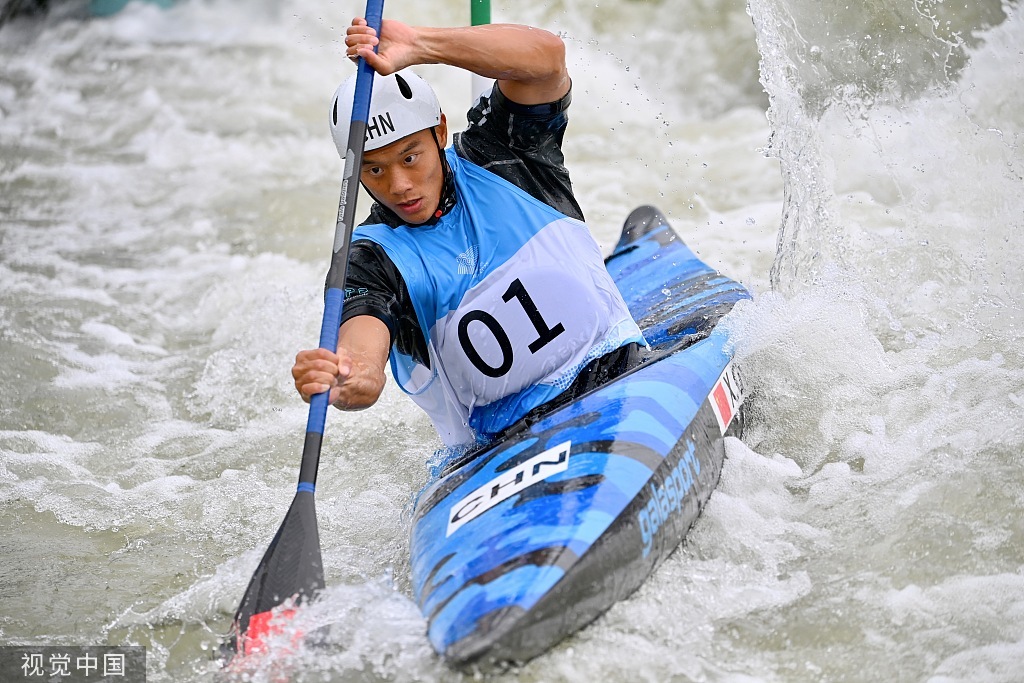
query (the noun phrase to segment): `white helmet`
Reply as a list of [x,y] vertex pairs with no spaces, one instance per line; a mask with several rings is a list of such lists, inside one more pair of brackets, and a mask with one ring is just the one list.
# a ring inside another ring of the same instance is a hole
[[[440,123],[441,112],[439,102],[432,88],[421,78],[409,70],[405,69],[384,77],[375,72],[364,149],[370,151],[383,147],[409,135],[435,126]],[[357,76],[353,75],[341,84],[335,92],[329,118],[331,132],[340,156],[344,159],[348,146],[349,129]]]

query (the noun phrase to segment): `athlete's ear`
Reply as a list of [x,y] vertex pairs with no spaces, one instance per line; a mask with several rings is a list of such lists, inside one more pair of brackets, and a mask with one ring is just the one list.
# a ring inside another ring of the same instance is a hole
[[440,122],[436,127],[437,137],[441,150],[447,147],[447,124],[445,114],[442,112],[440,116]]

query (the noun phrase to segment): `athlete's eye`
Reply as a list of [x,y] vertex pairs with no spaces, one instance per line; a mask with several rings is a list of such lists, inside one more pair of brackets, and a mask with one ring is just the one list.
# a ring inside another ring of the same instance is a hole
[[419,155],[417,154],[410,154],[405,157],[404,161],[407,165],[415,162]]
[[383,169],[378,166],[373,166],[365,169],[366,173],[374,177],[379,176],[383,173]]

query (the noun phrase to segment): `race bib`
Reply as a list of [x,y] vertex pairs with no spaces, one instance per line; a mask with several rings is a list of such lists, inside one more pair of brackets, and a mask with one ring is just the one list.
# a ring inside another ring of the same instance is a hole
[[598,303],[589,282],[579,278],[567,278],[564,270],[549,266],[524,269],[519,274],[514,267],[469,291],[457,309],[448,315],[436,329],[441,358],[452,387],[467,406],[487,404],[545,379],[549,379],[572,367],[589,349],[594,335],[603,329]]

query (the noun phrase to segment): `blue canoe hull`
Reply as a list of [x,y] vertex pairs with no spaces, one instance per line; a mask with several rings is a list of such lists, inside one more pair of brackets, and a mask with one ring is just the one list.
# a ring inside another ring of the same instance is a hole
[[724,457],[724,435],[742,427],[742,387],[731,361],[727,335],[716,325],[737,301],[750,297],[744,287],[714,271],[689,250],[655,208],[642,207],[632,213],[607,266],[653,350],[637,369],[531,423],[516,426],[499,442],[451,467],[420,493],[414,514],[411,545],[412,580],[416,599],[429,622],[428,635],[436,650],[453,665],[496,665],[525,661],[543,652],[634,591],[680,543],[717,485]]

